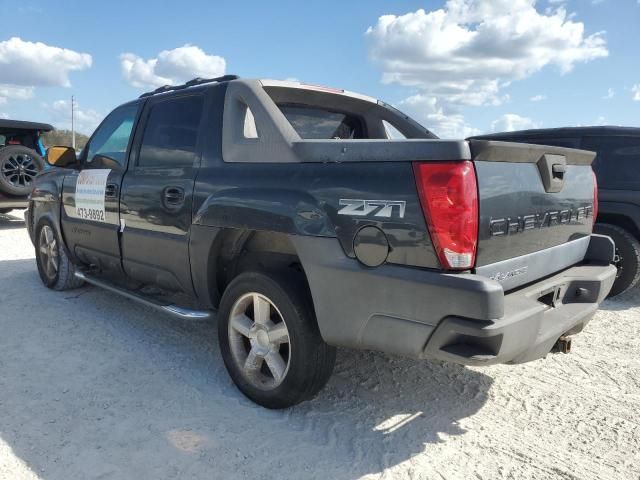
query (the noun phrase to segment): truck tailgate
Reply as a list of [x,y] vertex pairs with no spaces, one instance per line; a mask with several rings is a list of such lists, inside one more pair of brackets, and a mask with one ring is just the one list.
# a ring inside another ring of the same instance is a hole
[[594,210],[594,178],[591,167],[595,154],[580,150],[503,142],[470,140],[470,147],[477,174],[479,201],[479,230],[476,272],[492,277],[501,282],[505,288],[513,288],[553,273],[579,262],[584,258],[592,229]]

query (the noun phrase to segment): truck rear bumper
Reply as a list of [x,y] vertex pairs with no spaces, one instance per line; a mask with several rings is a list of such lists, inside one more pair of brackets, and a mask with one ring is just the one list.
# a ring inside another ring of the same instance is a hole
[[467,365],[487,365],[501,363],[521,363],[543,357],[550,352],[559,337],[579,333],[589,321],[610,290],[615,279],[616,268],[608,264],[613,257],[613,242],[607,237],[592,235],[585,261],[545,279],[507,293],[497,281],[475,274],[452,274],[390,265],[369,269],[346,257],[334,238],[293,237],[309,281],[321,333],[328,344],[357,348],[365,348],[420,358],[434,358]]
[[505,313],[502,318],[491,320],[480,320],[451,316],[442,320],[431,335],[421,356],[445,360],[467,365],[487,365],[499,363],[522,363],[543,357],[550,352],[560,337],[579,333],[591,319],[610,290],[615,279],[616,269],[611,265],[579,265],[547,279],[504,296]]

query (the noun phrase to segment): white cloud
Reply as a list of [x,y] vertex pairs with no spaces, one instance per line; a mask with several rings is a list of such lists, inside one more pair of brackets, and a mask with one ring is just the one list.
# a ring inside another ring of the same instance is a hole
[[18,37],[14,37],[0,42],[0,84],[31,87],[36,86],[61,86],[66,87],[70,86],[69,73],[89,68],[93,64],[91,55],[71,50],[47,45],[43,43],[25,41]]
[[636,101],[640,101],[640,84],[637,84],[633,86],[631,90],[633,95],[633,100]]
[[0,112],[0,119],[8,119],[9,117],[9,115],[8,114],[4,112]]
[[33,97],[33,87],[20,87],[12,85],[6,85],[0,84],[0,104],[6,104],[8,100],[25,100],[29,99]]
[[435,97],[420,94],[416,94],[400,102],[400,106],[406,113],[420,121],[438,136],[442,138],[464,138],[482,133],[481,131],[471,126],[465,122],[464,116],[460,113],[441,105]]
[[427,12],[422,9],[399,16],[393,15],[382,15],[375,25],[366,29],[370,58],[382,69],[382,83],[393,83],[413,88],[417,94],[435,98],[444,109],[461,116],[461,108],[472,106],[499,105],[509,100],[502,91],[513,82],[524,79],[549,66],[555,66],[563,75],[569,72],[578,64],[609,56],[603,31],[586,35],[584,24],[575,20],[563,7],[548,8],[543,14],[536,9],[536,0],[448,0],[443,8]]
[[223,57],[206,54],[199,46],[187,45],[170,50],[161,51],[157,57],[146,60],[132,53],[123,53],[120,57],[122,74],[131,85],[137,88],[155,88],[163,85],[181,83],[196,77],[217,77],[225,74],[226,62]]
[[532,119],[511,113],[502,115],[499,119],[492,122],[492,131],[496,132],[500,132],[522,130],[536,128],[540,128],[540,124],[533,121]]
[[[74,111],[75,127],[76,131],[89,135],[91,134],[102,120],[104,116],[95,110],[89,109],[84,109],[76,102]],[[55,129],[71,129],[71,104],[70,100],[57,100],[50,104],[45,104],[44,108],[50,112]]]
[[609,88],[606,95],[602,98],[606,100],[612,99],[615,95],[615,91],[613,88]]
[[539,102],[543,101],[547,99],[547,96],[545,95],[536,95],[532,97],[531,96],[530,101],[535,102]]

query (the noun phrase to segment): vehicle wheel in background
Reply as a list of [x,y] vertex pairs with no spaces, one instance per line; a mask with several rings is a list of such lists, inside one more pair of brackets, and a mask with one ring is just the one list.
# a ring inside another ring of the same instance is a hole
[[218,334],[221,351],[225,365],[233,381],[248,398],[267,408],[276,409],[289,407],[313,397],[326,383],[331,375],[335,362],[336,350],[323,341],[318,328],[311,300],[305,282],[287,275],[247,272],[239,275],[228,286],[222,298],[218,315]]
[[0,149],[0,191],[11,195],[20,196],[28,195],[31,191],[34,178],[44,167],[44,159],[34,151],[26,147],[20,146],[7,146]]
[[84,282],[75,276],[75,267],[68,257],[64,248],[51,224],[46,219],[40,222],[36,234],[36,259],[38,271],[41,279],[48,288],[55,290],[67,290],[80,287]]
[[640,242],[628,231],[619,226],[608,224],[600,223],[595,225],[594,232],[598,234],[606,235],[612,238],[615,243],[616,250],[614,263],[618,270],[615,281],[609,296],[612,297],[620,294],[630,289],[636,285],[640,279]]

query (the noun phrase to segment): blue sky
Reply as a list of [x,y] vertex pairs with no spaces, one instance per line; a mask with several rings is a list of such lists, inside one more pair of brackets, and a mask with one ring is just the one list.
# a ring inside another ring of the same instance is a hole
[[[290,78],[349,89],[381,98],[407,111],[438,134],[449,136],[514,128],[599,124],[640,125],[640,87],[635,101],[634,86],[639,85],[640,3],[636,0],[511,0],[387,1],[196,1],[177,3],[133,2],[20,1],[0,1],[3,21],[0,27],[0,115],[11,118],[50,122],[61,128],[68,127],[67,101],[74,94],[80,109],[79,127],[87,133],[115,106],[152,87],[159,77],[188,78],[201,58],[210,72],[224,71],[245,77]],[[126,57],[138,62],[128,79],[122,70]],[[153,73],[145,71],[163,51],[168,52]],[[59,49],[71,50],[59,58]],[[186,44],[196,49],[181,51]]]

